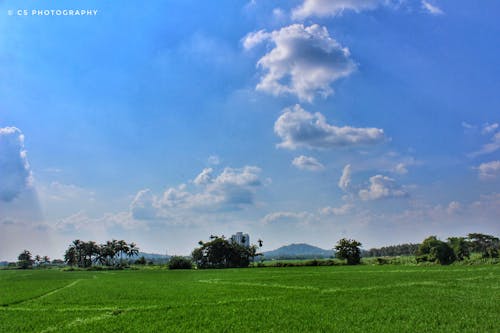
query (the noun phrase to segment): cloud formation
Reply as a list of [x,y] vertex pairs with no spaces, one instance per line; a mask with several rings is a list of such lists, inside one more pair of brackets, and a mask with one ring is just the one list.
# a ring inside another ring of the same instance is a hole
[[133,217],[140,220],[165,219],[172,217],[172,213],[206,210],[204,211],[238,210],[255,204],[255,196],[257,189],[264,185],[260,177],[261,169],[254,166],[246,166],[242,168],[225,168],[218,176],[212,176],[214,169],[208,168],[203,170],[192,182],[197,186],[193,189],[184,184],[177,187],[171,187],[166,189],[161,196],[157,197],[148,189],[139,191],[132,202],[130,207],[130,211]]
[[303,170],[314,171],[319,171],[324,170],[324,166],[316,159],[312,157],[302,155],[297,157],[292,161],[293,165],[299,169]]
[[443,15],[444,13],[444,11],[437,6],[432,4],[429,2],[425,0],[422,0],[421,2],[422,8],[430,14],[433,15]]
[[18,128],[14,127],[5,127],[0,129],[0,200],[7,202],[11,201],[18,197],[21,193],[32,185],[32,175],[28,161],[26,151],[24,147],[24,136]]
[[275,212],[267,214],[262,220],[263,223],[268,224],[272,223],[301,222],[305,222],[310,219],[314,217],[313,214],[306,212],[296,212],[278,211],[280,212]]
[[296,95],[302,101],[312,102],[317,94],[326,97],[332,94],[333,90],[330,85],[339,79],[348,76],[356,69],[356,65],[350,56],[349,50],[338,43],[335,39],[331,38],[327,29],[316,24],[307,27],[301,24],[294,24],[275,31],[269,32],[262,30],[248,34],[243,40],[243,47],[248,50],[265,41],[274,46],[271,50],[258,61],[257,65],[264,72],[256,89],[276,96],[286,94]]
[[485,163],[480,164],[477,168],[478,170],[478,175],[481,180],[489,180],[496,179],[499,175],[500,177],[500,161],[496,160],[498,161],[493,161]]
[[301,20],[310,17],[328,17],[340,15],[345,11],[351,11],[358,12],[375,9],[379,6],[389,4],[390,0],[312,0],[304,0],[304,3],[292,10],[292,18]]
[[386,176],[380,175],[376,175],[369,178],[370,184],[369,188],[360,190],[359,193],[359,197],[363,200],[375,200],[387,198],[404,197],[408,195],[408,193],[402,189],[395,181],[395,180]]
[[383,142],[385,138],[383,129],[374,128],[358,128],[347,126],[340,127],[328,124],[324,116],[320,113],[310,113],[306,111],[299,105],[295,105],[294,107],[285,109],[283,113],[276,121],[274,127],[274,132],[283,140],[277,147],[289,149],[303,148],[316,149],[328,149],[358,145],[370,145]]
[[348,203],[345,204],[339,207],[332,207],[328,206],[323,208],[320,210],[320,214],[325,215],[332,215],[339,216],[346,215],[352,211],[355,205]]
[[494,134],[489,143],[483,145],[478,151],[474,152],[469,155],[471,157],[475,157],[492,153],[500,149],[500,132],[498,132]]
[[351,166],[352,165],[348,164],[343,168],[343,171],[338,183],[338,187],[344,191],[345,192],[347,191],[350,185],[351,181]]

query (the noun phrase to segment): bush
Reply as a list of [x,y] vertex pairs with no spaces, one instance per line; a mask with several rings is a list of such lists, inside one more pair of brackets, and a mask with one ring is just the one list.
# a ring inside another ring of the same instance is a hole
[[417,250],[416,257],[417,262],[431,262],[440,263],[441,265],[445,265],[453,263],[456,259],[455,253],[451,247],[446,243],[437,239],[436,236],[430,236],[424,240]]
[[168,268],[171,269],[192,269],[192,262],[190,259],[178,256],[173,256],[175,257],[171,257],[168,263]]

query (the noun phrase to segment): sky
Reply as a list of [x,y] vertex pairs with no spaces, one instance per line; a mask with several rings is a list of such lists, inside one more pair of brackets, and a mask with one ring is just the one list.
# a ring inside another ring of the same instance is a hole
[[7,0],[0,1],[0,260],[14,260],[23,249],[58,259],[73,239],[104,241],[115,238],[137,243],[141,251],[185,255],[212,234],[229,236],[239,231],[249,233],[252,244],[262,238],[265,251],[287,244],[303,242],[328,249],[343,237],[358,239],[365,248],[420,241],[432,234],[444,239],[476,232],[500,235],[500,26],[498,1],[430,0],[307,0],[197,1]]

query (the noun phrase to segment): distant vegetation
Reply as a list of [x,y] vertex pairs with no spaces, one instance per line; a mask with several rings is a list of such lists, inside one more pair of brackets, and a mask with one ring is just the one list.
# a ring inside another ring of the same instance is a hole
[[243,246],[239,244],[228,240],[223,236],[220,237],[213,234],[210,238],[211,240],[207,242],[200,241],[199,244],[201,246],[193,250],[192,254],[192,258],[197,268],[223,268],[246,267],[252,262],[256,256],[260,256],[261,254],[257,252],[257,246],[253,245],[248,247]]
[[81,268],[87,268],[97,263],[104,266],[113,267],[120,267],[124,265],[124,258],[130,258],[135,256],[139,253],[139,249],[135,243],[128,243],[123,240],[116,240],[108,241],[103,244],[97,244],[93,241],[86,242],[79,240],[74,240],[65,253],[64,258],[67,264],[71,266],[77,266]]
[[[265,259],[289,260],[283,262],[263,263],[263,254],[256,251],[263,245],[260,239],[258,245],[244,246],[227,239],[223,236],[210,236],[210,242],[199,241],[199,247],[194,249],[190,257],[170,257],[165,255],[141,253],[135,243],[128,243],[123,240],[112,240],[102,244],[91,241],[74,240],[64,254],[64,260],[52,260],[47,256],[33,255],[28,249],[19,254],[17,263],[2,262],[2,266],[9,268],[23,268],[21,269],[60,267],[65,264],[72,267],[87,268],[94,266],[113,269],[126,267],[131,264],[140,265],[159,265],[166,264],[170,269],[213,268],[233,268],[253,266],[263,267],[304,266],[330,266],[343,264],[354,265],[362,263],[397,264],[433,263],[447,265],[457,261],[471,263],[481,259],[483,263],[488,259],[498,262],[500,242],[499,238],[492,235],[477,233],[471,233],[464,237],[450,237],[445,241],[440,240],[435,236],[429,236],[420,244],[403,244],[371,249],[367,251],[361,250],[361,243],[356,240],[343,238],[339,240],[332,251],[325,250],[306,244],[293,244],[265,253]],[[335,254],[337,261],[333,260],[333,255],[323,256],[326,254]],[[255,264],[255,258],[260,258],[259,262]],[[138,259],[131,260],[141,254]]]

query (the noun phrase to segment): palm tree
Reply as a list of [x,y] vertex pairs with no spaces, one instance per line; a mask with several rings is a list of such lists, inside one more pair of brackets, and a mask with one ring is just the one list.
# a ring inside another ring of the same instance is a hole
[[46,256],[43,256],[42,260],[44,264],[46,264],[50,263],[50,259],[49,257],[45,255]]
[[137,247],[135,243],[134,244],[133,242],[128,245],[128,251],[127,255],[129,258],[135,256],[137,256],[139,252],[139,248]]
[[39,266],[41,262],[42,258],[40,255],[36,255],[34,259],[37,266]]

